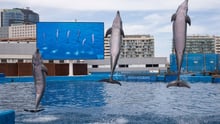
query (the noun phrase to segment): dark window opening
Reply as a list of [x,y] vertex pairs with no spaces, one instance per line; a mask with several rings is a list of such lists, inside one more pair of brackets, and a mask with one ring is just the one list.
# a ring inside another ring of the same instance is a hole
[[98,68],[98,65],[92,65],[92,68]]
[[119,68],[128,68],[128,65],[119,65]]

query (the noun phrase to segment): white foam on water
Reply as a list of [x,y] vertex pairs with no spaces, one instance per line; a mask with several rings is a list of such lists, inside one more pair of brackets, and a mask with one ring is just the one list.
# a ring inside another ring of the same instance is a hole
[[92,124],[127,124],[129,122],[126,118],[120,117],[119,118],[113,119],[109,121],[105,122],[96,122]]
[[23,122],[35,122],[33,123],[41,122],[39,123],[45,122],[49,122],[58,120],[59,118],[52,115],[43,115],[45,116],[41,116],[33,118],[24,119]]
[[124,124],[128,123],[128,120],[125,118],[122,117],[118,118],[115,120],[116,124]]

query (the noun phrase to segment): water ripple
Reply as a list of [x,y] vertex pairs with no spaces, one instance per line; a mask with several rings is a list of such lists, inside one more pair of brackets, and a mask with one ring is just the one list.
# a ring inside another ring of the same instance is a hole
[[10,83],[0,84],[0,109],[14,109],[16,112],[16,124],[31,123],[46,123],[50,124],[69,123],[89,123],[93,124],[106,123],[118,123],[122,124],[127,123],[164,123],[183,124],[187,123],[198,124],[220,123],[220,111],[218,111],[220,107],[220,84],[202,83],[196,83],[190,84],[192,89],[171,87],[166,89],[166,83],[126,82],[121,82],[122,86],[115,85],[97,82],[86,82],[79,81],[75,82],[47,82],[46,92],[42,100],[41,104],[46,110],[36,114],[24,112],[23,109],[33,107],[35,98],[33,82],[25,83]]

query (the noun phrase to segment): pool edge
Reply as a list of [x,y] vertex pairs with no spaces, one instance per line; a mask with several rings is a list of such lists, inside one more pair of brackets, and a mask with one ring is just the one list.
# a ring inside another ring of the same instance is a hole
[[0,124],[15,124],[15,111],[13,110],[0,110]]

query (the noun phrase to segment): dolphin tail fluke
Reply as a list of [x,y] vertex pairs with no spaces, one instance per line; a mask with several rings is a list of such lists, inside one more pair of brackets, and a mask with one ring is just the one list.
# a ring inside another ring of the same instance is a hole
[[174,86],[177,87],[183,87],[190,88],[190,87],[187,83],[183,81],[178,80],[173,82],[172,82],[167,85],[167,88]]
[[105,79],[98,81],[101,82],[105,82],[113,84],[117,84],[121,86],[121,83],[119,81],[111,79]]
[[38,112],[45,110],[42,108],[40,109],[24,109],[24,111],[29,112],[35,113]]

